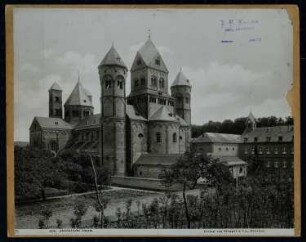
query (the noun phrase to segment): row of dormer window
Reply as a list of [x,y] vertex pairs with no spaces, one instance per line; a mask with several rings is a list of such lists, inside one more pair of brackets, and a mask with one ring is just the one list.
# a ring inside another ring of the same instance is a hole
[[[264,147],[266,148],[260,147],[258,147],[258,151],[257,149],[258,154],[264,154],[262,153],[269,154],[273,153],[276,154],[287,154],[288,151],[287,151],[286,147],[283,147],[279,149],[280,148],[275,147],[274,149],[270,149],[270,147]],[[244,153],[246,154],[250,154],[248,153],[254,154],[255,152],[255,148],[250,149],[246,147]],[[293,148],[291,148],[289,152],[292,154],[294,153]]]

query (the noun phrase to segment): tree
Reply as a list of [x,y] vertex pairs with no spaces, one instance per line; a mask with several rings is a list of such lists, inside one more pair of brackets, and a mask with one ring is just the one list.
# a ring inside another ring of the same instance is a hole
[[94,178],[94,182],[96,191],[96,195],[97,201],[96,210],[100,212],[101,226],[102,229],[104,227],[103,223],[104,219],[104,211],[107,205],[108,201],[108,200],[103,198],[102,195],[101,191],[99,191],[99,187],[98,183],[99,181],[103,183],[101,184],[105,184],[109,182],[110,178],[106,169],[105,168],[104,173],[100,174],[100,177],[97,173],[94,162],[91,156],[89,156],[90,160],[90,163],[92,167]]
[[206,179],[210,183],[215,186],[219,186],[220,183],[224,183],[226,181],[232,181],[231,175],[226,167],[225,167],[215,159],[207,156],[198,155],[191,153],[186,153],[178,159],[178,161],[169,169],[163,171],[160,176],[161,181],[165,186],[169,187],[175,184],[180,184],[182,189],[183,202],[184,206],[185,215],[187,222],[187,227],[190,228],[191,224],[191,217],[190,213],[187,199],[186,194],[187,189],[191,190],[195,189],[197,185],[200,178]]

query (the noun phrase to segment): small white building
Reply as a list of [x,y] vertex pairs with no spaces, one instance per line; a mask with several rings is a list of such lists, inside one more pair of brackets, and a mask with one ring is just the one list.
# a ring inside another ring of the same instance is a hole
[[193,139],[191,147],[193,152],[205,155],[219,160],[223,164],[229,168],[229,170],[235,179],[241,177],[245,177],[247,174],[247,162],[241,160],[238,156],[238,150],[239,146],[242,142],[241,135],[230,134],[218,133],[213,133],[207,132],[198,137]]

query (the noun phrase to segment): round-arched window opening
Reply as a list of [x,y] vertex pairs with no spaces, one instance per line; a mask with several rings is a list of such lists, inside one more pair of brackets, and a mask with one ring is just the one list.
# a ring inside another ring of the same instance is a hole
[[240,175],[243,171],[243,168],[240,167],[239,170]]
[[139,133],[138,136],[139,138],[143,138],[145,136],[141,133]]
[[179,136],[179,139],[182,140],[182,136]]

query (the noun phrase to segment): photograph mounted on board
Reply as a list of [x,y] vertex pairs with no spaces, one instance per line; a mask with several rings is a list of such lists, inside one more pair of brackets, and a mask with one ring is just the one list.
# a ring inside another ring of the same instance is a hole
[[300,235],[300,165],[299,60],[298,11],[295,6],[214,6],[197,5],[189,6],[102,6],[39,5],[19,6],[10,5],[6,10],[7,75],[8,171],[8,236],[22,237],[83,236],[147,236],[198,236],[278,236],[287,237]]

